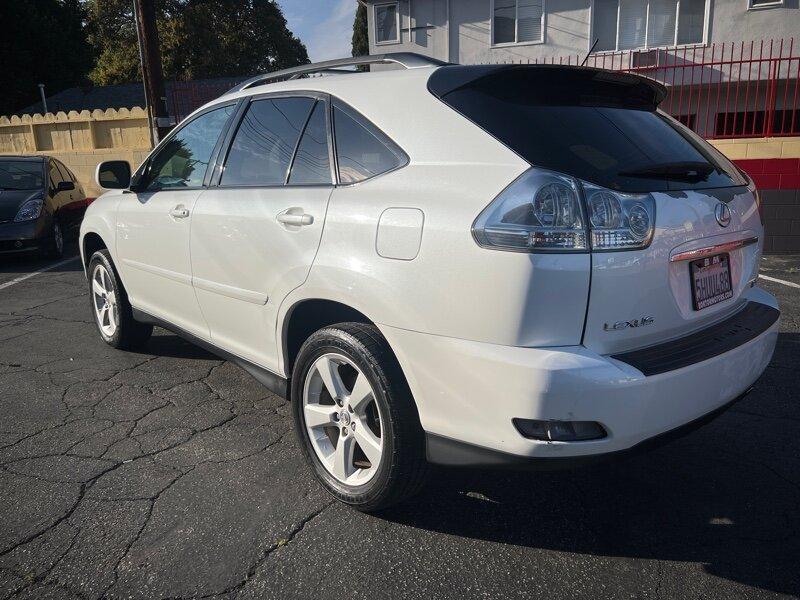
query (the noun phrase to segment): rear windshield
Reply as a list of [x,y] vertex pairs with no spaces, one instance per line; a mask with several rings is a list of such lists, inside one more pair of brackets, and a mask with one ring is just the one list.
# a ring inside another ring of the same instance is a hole
[[628,192],[681,190],[737,186],[747,182],[735,167],[717,151],[681,124],[656,110],[656,98],[620,78],[616,83],[601,72],[575,69],[547,69],[539,67],[520,67],[495,71],[439,95],[442,100],[497,138],[532,164],[571,175],[608,188]]

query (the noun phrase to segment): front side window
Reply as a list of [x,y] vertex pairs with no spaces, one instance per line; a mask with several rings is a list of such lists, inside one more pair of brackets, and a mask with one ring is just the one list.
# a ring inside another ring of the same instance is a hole
[[492,13],[493,44],[505,44],[543,42],[544,22],[544,0],[493,0]]
[[339,102],[335,102],[333,112],[336,151],[337,155],[339,180],[343,184],[355,183],[395,169],[405,164],[409,160],[403,151],[384,134],[351,108]]
[[597,40],[596,51],[626,50],[702,43],[704,38],[706,7],[706,0],[594,0],[593,19],[593,39]]
[[147,175],[148,182],[144,188],[148,191],[201,187],[215,146],[228,119],[235,109],[233,104],[202,114],[184,126],[166,142],[165,146],[152,158]]
[[55,194],[58,186],[64,180],[62,174],[58,169],[56,165],[55,161],[51,161],[49,168],[49,180],[50,192],[51,196]]
[[250,105],[237,131],[230,149],[221,181],[222,186],[277,186],[285,184],[294,152],[315,101],[307,97],[286,97],[280,98],[255,100]]
[[399,19],[398,2],[393,3],[379,4],[374,6],[375,34],[375,40],[377,44],[386,43],[395,43],[399,42]]

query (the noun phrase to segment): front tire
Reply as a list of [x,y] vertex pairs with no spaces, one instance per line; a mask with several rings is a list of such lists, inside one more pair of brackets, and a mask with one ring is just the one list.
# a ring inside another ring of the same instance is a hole
[[137,322],[132,316],[132,309],[108,251],[104,249],[94,253],[90,260],[88,270],[89,290],[92,313],[102,339],[114,348],[127,350],[142,347],[152,335],[152,326]]
[[63,229],[58,217],[53,216],[52,220],[50,236],[44,251],[44,255],[49,258],[58,259],[63,257],[64,253],[64,238]]
[[293,370],[291,396],[295,427],[303,453],[317,478],[331,495],[356,509],[367,512],[382,510],[417,493],[424,483],[427,467],[424,436],[414,401],[399,365],[388,344],[375,326],[359,323],[341,323],[315,332],[301,347]]

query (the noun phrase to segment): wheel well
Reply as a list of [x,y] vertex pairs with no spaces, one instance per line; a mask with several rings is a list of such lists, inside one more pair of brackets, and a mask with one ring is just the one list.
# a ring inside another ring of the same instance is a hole
[[329,300],[315,299],[301,302],[294,306],[288,318],[288,323],[285,329],[284,355],[286,372],[290,375],[297,355],[302,345],[308,337],[316,331],[327,326],[344,322],[356,322],[372,324],[371,320],[362,313],[351,307],[341,303]]
[[84,237],[83,243],[85,266],[87,266],[94,252],[103,249],[107,249],[106,244],[98,234],[89,231]]

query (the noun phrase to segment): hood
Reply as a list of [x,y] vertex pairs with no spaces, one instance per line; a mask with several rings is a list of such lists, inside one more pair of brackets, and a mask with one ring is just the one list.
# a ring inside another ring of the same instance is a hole
[[0,190],[0,222],[12,221],[15,217],[21,205],[30,199],[42,193],[41,190]]

